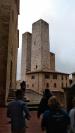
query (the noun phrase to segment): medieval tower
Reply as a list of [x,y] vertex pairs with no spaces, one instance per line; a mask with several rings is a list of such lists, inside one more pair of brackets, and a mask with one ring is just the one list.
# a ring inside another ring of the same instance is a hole
[[50,61],[49,46],[49,27],[48,23],[47,23],[44,21],[42,20],[40,20],[36,22],[32,25],[32,41],[31,56],[31,69],[32,73],[34,71],[49,71],[50,69]]
[[26,71],[31,71],[31,48],[32,34],[27,32],[23,34],[22,37],[22,44],[26,44],[24,45],[22,45],[22,57],[25,57],[23,58],[22,58],[21,67],[22,65],[21,70],[21,75],[22,79],[20,80],[24,80],[27,78],[25,77],[26,75],[25,76]]
[[22,53],[21,68],[21,80],[25,80],[26,78],[26,72],[32,71],[30,72],[43,71],[48,71],[52,70],[55,71],[55,54],[50,52],[49,37],[49,24],[43,20],[41,18],[40,20],[34,23],[33,22],[32,29],[32,34],[28,32],[24,33],[22,36]]

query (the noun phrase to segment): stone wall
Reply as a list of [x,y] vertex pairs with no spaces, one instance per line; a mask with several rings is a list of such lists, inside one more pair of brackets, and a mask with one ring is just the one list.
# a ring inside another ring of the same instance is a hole
[[16,86],[16,74],[17,52],[18,42],[17,25],[18,17],[17,6],[15,2],[15,0],[12,1],[8,0],[0,0],[0,65],[1,63],[0,68],[0,73],[2,76],[0,78],[0,105],[4,105],[6,102],[8,94],[10,87],[13,88],[17,87]]
[[[25,76],[27,77],[26,80],[27,88],[30,89],[31,89],[40,93],[44,92],[43,91],[47,86],[48,83],[50,89],[52,90],[61,91],[59,92],[63,91],[63,89],[62,91],[63,87],[68,87],[69,85],[69,75],[65,74],[55,73],[51,72],[53,73],[40,72],[37,72],[33,73],[29,73]],[[62,78],[63,76],[63,80]]]
[[0,0],[0,76],[1,74],[0,79],[0,105],[3,104],[4,104],[6,89],[6,76],[7,72],[6,74],[7,64],[7,59],[8,45],[8,41],[9,27],[10,13],[10,4],[8,0],[5,5],[5,1],[2,1]]
[[21,65],[21,80],[26,80],[26,72],[31,71],[31,46],[32,34],[27,32],[23,34],[22,37],[22,52]]
[[33,22],[32,29],[32,42],[31,57],[31,71],[35,71],[46,70],[46,71],[50,70],[50,58],[48,50],[49,52],[49,27],[48,23],[44,22],[46,21],[40,20],[38,21],[34,23]]
[[[30,89],[40,94],[44,93],[43,92],[47,87],[47,85],[49,89],[57,96],[59,100],[62,104],[63,106],[65,102],[64,97],[64,92],[63,87],[68,87],[69,85],[69,75],[62,73],[64,74],[58,73],[55,73],[51,72],[53,73],[39,72],[35,72],[33,73],[27,73],[26,78],[26,88],[29,89]],[[54,75],[56,74],[56,76]]]

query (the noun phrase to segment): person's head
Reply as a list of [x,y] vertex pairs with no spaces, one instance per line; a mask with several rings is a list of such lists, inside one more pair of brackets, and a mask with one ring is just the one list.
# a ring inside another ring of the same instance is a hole
[[44,96],[48,97],[48,98],[52,96],[52,94],[49,89],[45,89],[44,94]]
[[21,89],[24,91],[25,91],[26,87],[26,82],[24,81],[23,80],[20,84]]
[[15,95],[17,100],[18,99],[22,99],[23,97],[22,90],[18,90],[20,89],[16,90]]
[[53,108],[51,109],[56,109],[60,107],[60,105],[58,101],[56,96],[53,96],[49,98],[48,101],[48,107]]

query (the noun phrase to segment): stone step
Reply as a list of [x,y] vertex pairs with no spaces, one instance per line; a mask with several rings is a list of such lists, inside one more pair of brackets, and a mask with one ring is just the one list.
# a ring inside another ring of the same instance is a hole
[[15,99],[15,89],[10,89],[9,92],[7,100],[7,102],[9,102]]

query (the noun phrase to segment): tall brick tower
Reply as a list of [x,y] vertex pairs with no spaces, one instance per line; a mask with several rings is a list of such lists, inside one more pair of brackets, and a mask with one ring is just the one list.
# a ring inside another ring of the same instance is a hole
[[31,56],[31,69],[32,73],[34,71],[49,71],[50,69],[50,60],[49,45],[49,24],[43,20],[41,18],[40,20],[34,23],[33,22],[32,29],[32,41]]
[[22,37],[22,56],[21,60],[22,58],[21,63],[21,80],[26,80],[26,72],[31,71],[31,44],[32,38],[32,34],[28,32],[27,32],[23,34]]
[[18,18],[19,10],[19,0],[0,0],[0,106],[3,105],[5,105],[8,95],[9,89],[13,88],[14,90],[16,87],[16,72],[17,58],[17,54],[18,42],[19,44],[18,40],[19,39],[18,37],[18,33],[19,33],[17,29]]

